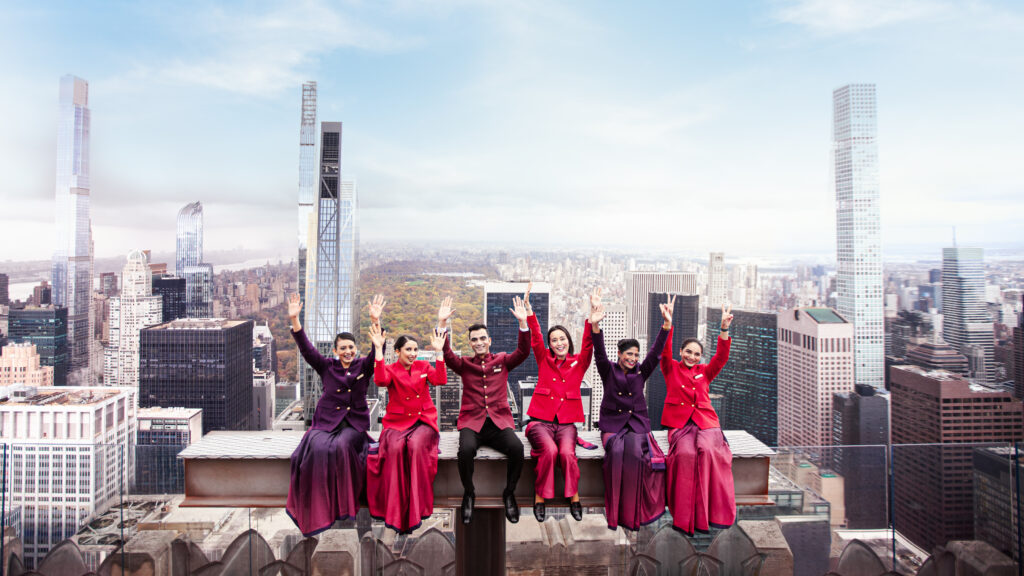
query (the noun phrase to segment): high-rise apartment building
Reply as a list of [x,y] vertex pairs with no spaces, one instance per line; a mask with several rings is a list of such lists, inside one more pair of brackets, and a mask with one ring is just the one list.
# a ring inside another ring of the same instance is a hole
[[981,382],[992,382],[994,378],[994,340],[993,323],[986,309],[983,252],[981,248],[954,247],[943,249],[942,292],[944,320],[943,333],[945,340],[971,361],[972,357],[980,357],[981,361],[977,362],[971,375],[974,380]]
[[724,253],[720,252],[710,252],[707,279],[707,308],[721,308],[722,304],[726,301],[729,287],[729,280],[724,261]]
[[[487,282],[484,287],[484,305],[483,322],[488,328],[488,334],[492,341],[491,348],[492,352],[503,352],[510,353],[516,349],[518,340],[519,323],[510,311],[515,296],[523,296],[528,286],[528,282]],[[550,300],[551,284],[544,282],[534,282],[530,298],[530,302],[546,342],[546,336],[550,321]],[[521,417],[525,419],[525,409],[521,406],[523,399],[519,386],[519,382],[538,375],[538,366],[532,353],[522,364],[509,372],[509,387],[520,406]],[[580,345],[576,342],[577,350]]]
[[[744,429],[769,446],[777,446],[777,416],[778,394],[777,365],[778,355],[777,314],[738,311],[733,312],[735,317],[729,332],[731,341],[729,362],[711,384],[710,393],[722,396],[722,408],[718,413],[723,429]],[[707,311],[707,336],[704,348],[704,361],[709,361],[716,351],[721,322],[722,312],[720,307],[708,306]]]
[[73,535],[86,523],[118,502],[133,480],[135,471],[136,391],[131,389],[83,387],[43,388],[13,386],[2,393],[10,399],[0,405],[0,436],[8,443],[8,484],[0,489],[8,507],[22,507],[22,538],[25,564],[34,568],[54,546]]
[[253,377],[251,348],[253,321],[210,319],[180,319],[142,329],[140,336],[140,378],[139,395],[141,408],[154,406],[198,408],[203,410],[203,434],[213,430],[249,430],[251,425]]
[[[1013,329],[1014,355],[1014,368],[1015,396],[1018,398],[1024,398],[1024,312],[1018,318],[1019,325]],[[1024,295],[1021,299],[1024,300]]]
[[1018,447],[1004,446],[975,446],[972,453],[973,475],[972,481],[974,496],[974,539],[985,542],[1018,562],[1020,561],[1020,533],[1018,529],[1021,510],[1019,492],[1016,488],[1017,479],[1024,474],[1024,467],[1020,460]]
[[[698,334],[701,316],[701,296],[694,294],[676,294],[673,312],[673,341],[672,345],[673,357],[679,359],[680,344],[687,338],[699,338]],[[651,374],[647,382],[645,392],[652,429],[662,430],[661,422],[667,391],[664,375],[660,369]],[[647,342],[651,344],[655,341],[664,321],[661,314],[659,304],[667,302],[669,294],[657,292],[648,294],[648,301],[645,307],[648,311],[648,324]]]
[[10,304],[9,295],[9,278],[7,274],[0,273],[0,304],[5,306]]
[[176,275],[185,279],[186,285],[186,317],[191,318],[206,318],[212,316],[213,270],[211,265],[203,262],[203,213],[202,204],[198,201],[186,205],[179,212],[177,218],[176,252],[175,271]]
[[110,298],[110,326],[109,341],[104,358],[104,385],[111,386],[137,387],[139,382],[139,352],[140,332],[144,327],[160,324],[162,320],[162,296],[152,294],[152,283],[151,272],[144,254],[137,250],[129,253],[122,274],[123,285],[120,296]]
[[38,286],[33,287],[32,305],[38,306],[45,306],[53,304],[52,291],[52,287],[46,280],[42,280]]
[[880,388],[884,387],[884,347],[882,258],[875,84],[851,84],[836,89],[833,94],[833,169],[836,202],[837,250],[837,312],[854,326],[855,382]]
[[29,386],[53,386],[53,367],[42,365],[35,345],[29,342],[9,344],[0,349],[0,386],[9,386],[17,384],[23,384]]
[[627,274],[627,289],[626,302],[629,307],[627,320],[628,336],[640,339],[646,338],[650,331],[648,325],[649,312],[648,307],[650,293],[695,295],[699,293],[698,281],[696,273],[690,272],[674,272],[632,271]]
[[28,307],[21,309],[12,308],[9,313],[8,322],[9,329],[8,340],[14,343],[29,343],[35,345],[42,365],[53,367],[53,385],[58,386],[67,385],[68,365],[69,361],[67,323],[67,308],[44,305],[43,307]]
[[180,494],[184,492],[184,463],[176,457],[182,450],[200,439],[202,435],[202,410],[195,408],[175,408],[153,407],[138,409],[138,424],[136,449],[136,464],[135,483],[131,490],[136,494]]
[[833,395],[839,393],[848,393],[854,390],[854,327],[834,310],[826,308],[799,308],[778,313],[778,444],[784,446],[815,447],[832,445]]
[[960,376],[943,371],[928,371],[916,366],[896,366],[891,369],[893,483],[894,521],[901,533],[923,549],[928,550],[952,540],[970,540],[974,538],[974,498],[972,480],[972,443],[1020,441],[1024,427],[1021,404],[1007,391],[972,383]]
[[[316,256],[316,235],[317,159],[316,154],[317,132],[317,84],[314,80],[303,83],[300,129],[298,211],[298,292],[306,304],[310,303],[307,287],[307,255],[312,247],[312,254]],[[306,307],[300,313],[300,321],[304,323]],[[315,263],[311,271],[315,271]]]
[[254,370],[257,370],[276,373],[277,369],[276,344],[268,324],[258,325],[254,326],[253,332],[252,353]]
[[111,297],[117,296],[119,292],[118,278],[115,272],[104,272],[100,274],[100,292],[106,296]]
[[93,256],[90,211],[90,110],[88,104],[88,84],[85,80],[69,75],[61,77],[57,128],[56,201],[55,224],[56,242],[52,266],[53,304],[66,308],[67,320],[68,376],[71,382],[87,384],[89,380],[90,342],[92,332],[89,313],[92,301]]
[[[322,122],[321,126],[320,169],[317,209],[317,231],[315,275],[315,287],[307,286],[307,295],[310,302],[306,307],[305,329],[313,344],[324,354],[330,354],[335,336],[338,332],[353,331],[357,325],[358,304],[355,299],[358,289],[358,202],[355,182],[342,180],[342,122]],[[322,394],[322,385],[318,375],[308,369],[303,371],[304,416],[310,421],[317,402]],[[307,262],[312,261],[307,252]]]
[[844,477],[844,495],[847,526],[854,529],[878,529],[888,527],[888,475],[887,448],[890,436],[889,414],[890,410],[890,395],[884,390],[878,390],[871,386],[857,384],[852,392],[836,393],[833,397],[833,419],[832,440],[833,468]]
[[187,317],[186,302],[186,280],[180,277],[164,274],[154,274],[152,278],[152,294],[162,297],[162,322],[166,322]]
[[[600,324],[608,357],[611,362],[616,362],[618,350],[617,346],[619,341],[629,337],[627,331],[627,305],[621,304],[605,304],[605,317]],[[591,414],[597,417],[600,413],[600,406],[603,399],[604,390],[596,362],[593,362],[588,370],[586,380],[592,384]],[[642,362],[647,350],[641,348],[640,353]]]

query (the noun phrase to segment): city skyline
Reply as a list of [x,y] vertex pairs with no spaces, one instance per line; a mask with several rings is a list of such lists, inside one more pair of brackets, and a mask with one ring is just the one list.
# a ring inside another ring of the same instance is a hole
[[[1023,146],[1013,135],[1024,117],[1011,96],[1020,92],[1022,12],[1009,4],[753,2],[751,3],[741,8],[679,6],[621,12],[615,5],[467,6],[439,3],[333,7],[311,1],[292,8],[270,5],[236,18],[217,5],[178,11],[139,6],[90,11],[85,7],[7,8],[0,29],[3,46],[28,56],[1,62],[0,109],[8,129],[0,143],[0,169],[11,176],[0,187],[5,210],[0,225],[15,235],[52,228],[52,150],[56,148],[53,79],[69,71],[91,80],[90,108],[100,120],[92,142],[93,226],[98,256],[122,254],[125,246],[169,247],[175,207],[199,197],[207,210],[209,248],[230,249],[241,245],[288,257],[296,253],[295,228],[278,216],[295,205],[294,124],[303,80],[317,80],[321,89],[321,115],[346,122],[350,149],[345,168],[365,189],[364,226],[369,241],[434,238],[433,221],[450,222],[452,241],[519,242],[541,229],[547,245],[593,244],[593,226],[605,231],[596,244],[671,249],[698,256],[717,249],[740,257],[798,253],[830,254],[834,249],[828,165],[829,92],[849,82],[873,82],[879,87],[883,237],[887,251],[939,251],[956,225],[962,242],[992,248],[1020,246],[1012,224],[1023,198],[1012,167]],[[656,210],[691,216],[687,226],[647,227]],[[0,260],[46,258],[31,244],[0,249]],[[70,54],[51,39],[74,26],[82,45]],[[481,214],[528,221],[528,227],[495,230]],[[127,134],[147,134],[142,147]],[[743,233],[719,234],[723,225]]]

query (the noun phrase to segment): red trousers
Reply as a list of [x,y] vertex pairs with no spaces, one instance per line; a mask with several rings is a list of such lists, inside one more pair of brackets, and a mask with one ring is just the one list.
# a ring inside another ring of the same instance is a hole
[[667,500],[668,508],[673,517],[673,526],[691,535],[696,531],[708,531],[709,527],[724,528],[732,525],[736,518],[735,493],[731,468],[732,453],[720,428],[700,429],[691,419],[683,428],[671,429],[669,433],[670,449],[667,460]]
[[536,474],[535,492],[545,500],[555,497],[554,484],[556,463],[562,468],[565,478],[564,496],[570,498],[577,494],[580,474],[575,452],[577,435],[577,430],[574,424],[562,424],[537,421],[531,421],[527,426],[525,432],[531,446],[531,456],[536,460],[535,467]]
[[438,469],[438,450],[439,434],[430,425],[418,422],[406,430],[385,429],[381,432],[378,454],[369,454],[367,461],[367,497],[370,514],[376,518],[383,519],[387,526],[401,533],[411,532],[433,513],[433,483]]

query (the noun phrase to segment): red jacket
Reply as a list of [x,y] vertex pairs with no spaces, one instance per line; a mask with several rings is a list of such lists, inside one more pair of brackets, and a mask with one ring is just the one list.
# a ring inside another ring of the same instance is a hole
[[486,419],[490,418],[499,429],[514,428],[515,426],[508,400],[508,381],[509,371],[521,364],[530,354],[530,337],[528,331],[519,331],[517,350],[508,355],[504,352],[469,358],[461,357],[453,352],[447,337],[443,349],[445,364],[461,377],[463,386],[461,407],[457,422],[457,429],[469,428],[476,432],[480,431]]
[[556,416],[559,423],[573,423],[585,421],[580,389],[583,378],[590,365],[593,356],[592,329],[588,320],[585,324],[580,353],[569,355],[561,362],[545,347],[545,335],[541,333],[540,327],[535,315],[531,314],[527,319],[531,334],[531,344],[539,369],[537,385],[531,400],[527,416],[547,421],[554,421]]
[[384,360],[375,360],[374,381],[379,386],[387,386],[388,401],[386,413],[383,419],[383,428],[388,429],[404,430],[421,420],[438,431],[438,412],[432,401],[428,384],[442,385],[447,383],[447,373],[442,361],[437,360],[433,367],[428,361],[416,360],[407,371],[399,362],[384,366]]
[[709,363],[688,367],[681,361],[673,360],[673,344],[671,329],[661,356],[660,365],[666,381],[666,398],[662,418],[662,426],[669,428],[682,428],[691,418],[700,429],[720,427],[719,419],[711,404],[710,395],[710,383],[720,372],[728,360],[731,339],[719,337],[715,354]]

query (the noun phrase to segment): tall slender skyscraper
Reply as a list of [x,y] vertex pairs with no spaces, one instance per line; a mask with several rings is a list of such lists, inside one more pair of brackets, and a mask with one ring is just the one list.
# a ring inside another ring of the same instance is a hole
[[[357,190],[354,182],[341,180],[342,122],[323,122],[321,126],[320,171],[318,199],[315,296],[311,297],[312,306],[306,306],[306,331],[312,341],[325,356],[331,354],[336,333],[355,330],[358,306],[354,300],[357,292],[358,276]],[[317,402],[322,394],[322,385],[317,374],[307,372],[309,377],[303,381],[304,412],[307,420],[311,419]]]
[[203,205],[198,201],[186,205],[179,211],[177,220],[176,255],[176,275],[186,280],[186,316],[190,318],[203,318],[212,316],[213,269],[211,265],[203,262]]
[[[317,189],[316,154],[317,84],[314,80],[304,83],[302,87],[302,106],[301,110],[298,209],[298,291],[304,302],[309,303],[307,291],[307,254],[310,247],[316,255],[315,243],[316,237],[311,231],[316,231],[316,213],[314,209]],[[300,321],[304,320],[305,306],[300,315]]]
[[837,208],[837,312],[853,323],[854,330],[855,382],[879,388],[884,387],[884,348],[883,287],[880,222],[878,153],[877,148],[876,92],[874,84],[851,84],[836,89],[833,94],[833,170]]
[[728,277],[724,262],[724,253],[720,252],[711,252],[709,258],[709,262],[707,279],[708,283],[707,290],[707,308],[720,308],[725,301],[728,291]]
[[56,188],[56,244],[52,267],[53,301],[55,305],[67,308],[68,376],[70,383],[88,384],[87,377],[89,365],[91,287],[93,272],[93,263],[90,206],[90,111],[88,107],[88,84],[85,80],[69,75],[61,77],[58,115]]
[[994,378],[994,343],[993,322],[986,310],[985,283],[983,264],[983,249],[967,247],[943,248],[942,295],[944,315],[943,334],[945,340],[969,359],[969,368],[972,378],[984,382],[991,382]]

